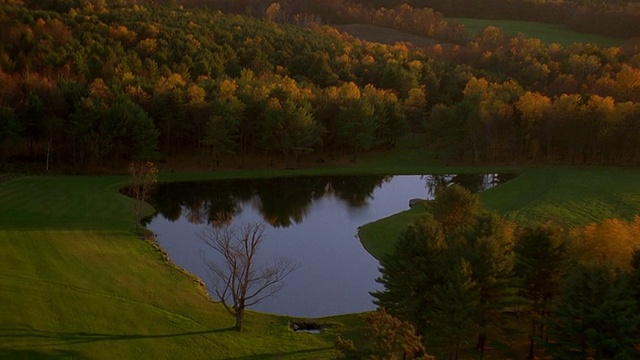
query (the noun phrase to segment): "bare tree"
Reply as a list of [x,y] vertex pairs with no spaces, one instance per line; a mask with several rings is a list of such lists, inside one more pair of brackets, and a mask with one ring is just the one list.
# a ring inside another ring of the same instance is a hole
[[247,223],[238,228],[225,224],[219,227],[212,226],[200,234],[200,238],[210,247],[222,256],[221,261],[217,262],[202,258],[211,272],[213,284],[213,291],[228,312],[236,318],[236,330],[242,332],[245,308],[256,304],[273,295],[283,288],[285,277],[300,266],[286,258],[275,258],[270,265],[259,265],[255,263],[257,250],[264,239],[264,223]]
[[140,231],[142,216],[143,216],[146,202],[149,198],[153,189],[157,183],[157,175],[158,171],[156,165],[152,162],[148,161],[144,162],[140,161],[130,162],[129,169],[131,176],[128,186],[131,195],[134,199],[134,210],[136,226],[136,231]]

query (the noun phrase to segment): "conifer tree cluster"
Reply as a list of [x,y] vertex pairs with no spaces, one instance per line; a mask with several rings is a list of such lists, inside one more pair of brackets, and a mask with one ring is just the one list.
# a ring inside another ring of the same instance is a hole
[[[413,325],[421,336],[428,353],[440,358],[466,359],[475,351],[481,354],[499,344],[505,345],[506,331],[513,331],[513,323],[520,324],[521,338],[529,338],[528,358],[532,359],[542,355],[551,355],[555,359],[637,359],[640,355],[636,347],[640,343],[639,280],[640,251],[636,250],[632,264],[622,267],[615,263],[592,261],[598,256],[583,256],[579,246],[574,245],[576,235],[552,224],[531,225],[518,228],[482,207],[477,196],[461,186],[439,187],[422,218],[409,225],[397,241],[394,251],[382,259],[380,283],[384,285],[384,289],[373,293],[376,303],[390,314]],[[636,221],[619,227],[633,229]]]

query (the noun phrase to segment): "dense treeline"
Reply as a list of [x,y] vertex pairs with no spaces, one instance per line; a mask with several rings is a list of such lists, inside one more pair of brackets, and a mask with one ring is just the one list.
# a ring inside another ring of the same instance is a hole
[[482,208],[477,197],[459,186],[438,188],[434,201],[425,204],[427,211],[423,217],[408,226],[397,240],[394,252],[381,259],[381,276],[378,280],[385,289],[372,293],[380,307],[401,320],[409,322],[422,337],[427,353],[450,359],[482,357],[488,346],[505,351],[504,357],[523,358],[527,350],[513,344],[521,343],[519,339],[529,338],[528,360],[552,355],[554,359],[636,359],[640,355],[636,347],[640,340],[638,269],[640,254],[637,236],[640,217],[630,222],[611,220],[568,231],[551,223],[517,227]]
[[[124,0],[92,2],[66,1],[47,3],[8,1],[0,2],[0,83],[0,166],[16,159],[41,164],[47,170],[118,168],[132,159],[166,159],[177,154],[206,155],[205,166],[215,166],[226,153],[267,154],[273,159],[295,159],[315,151],[356,154],[375,148],[391,148],[406,131],[427,131],[430,144],[441,155],[469,161],[501,161],[524,160],[543,162],[596,163],[626,163],[639,161],[637,104],[640,100],[640,55],[637,47],[609,48],[578,44],[567,48],[520,36],[510,37],[490,26],[477,38],[464,40],[464,44],[440,44],[421,50],[406,44],[387,45],[365,42],[309,21],[306,28],[278,22],[289,16],[277,2],[263,11],[265,18],[232,15],[200,8],[190,9]],[[377,9],[373,18],[382,26],[404,25],[405,29],[437,36],[452,29],[438,13],[405,5],[391,10]],[[366,11],[356,16],[371,16]]]
[[[273,156],[292,157],[316,149],[357,153],[378,146],[392,146],[405,128],[405,101],[411,91],[413,106],[424,107],[425,91],[437,93],[441,86],[460,87],[469,75],[447,70],[450,65],[432,60],[403,46],[367,44],[327,28],[317,28],[313,31],[252,18],[202,10],[185,11],[177,8],[135,5],[130,6],[98,2],[63,13],[4,3],[1,8],[2,36],[0,62],[3,87],[0,94],[3,158],[28,153],[27,158],[40,161],[44,158],[55,164],[69,163],[75,167],[116,166],[133,158],[155,157],[157,142],[162,157],[185,151],[193,153],[208,152],[216,159],[223,153],[267,151]],[[15,150],[16,143],[28,149]]]

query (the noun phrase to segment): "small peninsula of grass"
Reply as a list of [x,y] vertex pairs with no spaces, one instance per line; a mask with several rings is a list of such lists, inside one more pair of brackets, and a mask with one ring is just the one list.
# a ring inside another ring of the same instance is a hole
[[[632,168],[592,167],[543,167],[523,169],[518,177],[504,184],[481,193],[480,197],[485,207],[500,214],[519,224],[552,221],[568,227],[596,222],[609,218],[630,219],[640,214],[640,169]],[[364,247],[377,258],[392,251],[394,242],[406,225],[424,213],[424,207],[417,203],[412,209],[391,216],[366,225],[360,228],[359,235]]]

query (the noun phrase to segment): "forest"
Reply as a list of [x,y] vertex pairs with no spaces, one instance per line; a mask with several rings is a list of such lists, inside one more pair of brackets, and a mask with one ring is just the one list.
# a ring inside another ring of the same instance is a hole
[[475,38],[459,24],[447,22],[441,13],[428,8],[414,8],[409,5],[375,9],[345,2],[338,13],[355,22],[375,19],[372,23],[440,39],[439,43],[423,49],[404,43],[389,45],[362,41],[321,22],[322,14],[295,13],[285,5],[247,7],[254,16],[227,13],[197,4],[163,4],[139,1],[64,1],[46,2],[3,0],[0,4],[0,40],[0,168],[26,164],[36,171],[68,172],[121,169],[134,159],[166,160],[179,153],[197,157],[213,168],[226,154],[267,154],[272,160],[313,158],[313,153],[357,155],[372,149],[394,147],[400,137],[409,132],[426,134],[426,147],[442,158],[471,162],[525,161],[539,163],[600,164],[638,163],[639,155],[640,54],[633,38],[620,47],[601,48],[592,44],[576,44],[566,47],[520,36],[506,36],[499,28],[488,27]]

